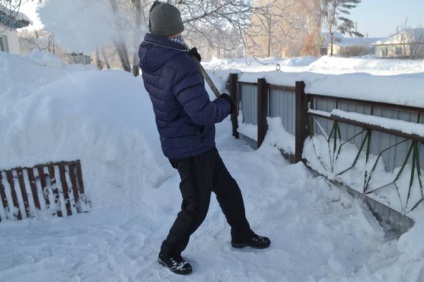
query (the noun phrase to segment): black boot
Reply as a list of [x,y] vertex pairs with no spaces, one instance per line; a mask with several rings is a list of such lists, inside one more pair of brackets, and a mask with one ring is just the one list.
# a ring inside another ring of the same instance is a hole
[[271,242],[269,238],[253,234],[253,235],[247,238],[241,239],[233,239],[231,243],[233,248],[237,248],[250,247],[258,249],[263,249],[269,247]]
[[162,254],[159,254],[158,261],[161,265],[165,266],[168,268],[173,272],[177,274],[186,275],[192,273],[192,268],[190,264],[183,258],[182,259],[181,255],[176,255],[166,256]]

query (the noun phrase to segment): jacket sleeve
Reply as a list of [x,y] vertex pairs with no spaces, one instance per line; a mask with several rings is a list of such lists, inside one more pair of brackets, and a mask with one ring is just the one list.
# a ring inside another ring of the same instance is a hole
[[220,122],[229,115],[230,109],[230,104],[223,99],[215,99],[214,101],[210,101],[209,96],[204,85],[204,80],[199,68],[192,58],[184,55],[182,67],[176,74],[175,78],[173,91],[179,103],[183,106],[184,110],[193,122],[198,125],[211,125]]

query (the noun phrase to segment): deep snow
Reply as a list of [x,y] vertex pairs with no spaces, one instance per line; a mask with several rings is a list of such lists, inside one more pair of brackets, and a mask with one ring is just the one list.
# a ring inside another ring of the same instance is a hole
[[[187,249],[183,254],[193,264],[194,273],[187,277],[176,276],[156,262],[159,247],[174,219],[180,204],[179,177],[162,155],[150,103],[141,79],[119,70],[98,71],[92,67],[65,66],[48,54],[35,53],[23,58],[0,52],[0,170],[52,161],[81,159],[85,187],[92,204],[92,211],[60,219],[43,214],[36,218],[0,223],[0,281],[290,281],[399,281],[408,282],[424,280],[424,244],[422,240],[424,225],[419,216],[413,228],[398,239],[383,229],[363,204],[342,191],[330,186],[324,178],[313,174],[301,164],[288,164],[273,145],[279,143],[290,148],[292,141],[274,119],[262,148],[255,151],[231,136],[231,121],[227,119],[217,126],[217,146],[228,168],[241,187],[249,220],[255,232],[271,237],[272,246],[265,250],[233,249],[230,245],[230,231],[214,197],[206,221],[193,236]],[[379,76],[388,78],[373,86],[376,91],[391,91],[385,83],[392,78],[400,82],[404,78],[414,82],[407,85],[412,93],[421,82],[423,61],[387,61],[368,58],[354,59],[322,58],[264,60],[265,65],[254,62],[213,60],[204,64],[222,91],[225,77],[231,70],[257,72],[272,79],[285,79],[281,74],[291,72],[316,82],[314,90],[320,91],[322,74],[360,73],[350,78]],[[282,72],[272,72],[276,63],[280,63]]]

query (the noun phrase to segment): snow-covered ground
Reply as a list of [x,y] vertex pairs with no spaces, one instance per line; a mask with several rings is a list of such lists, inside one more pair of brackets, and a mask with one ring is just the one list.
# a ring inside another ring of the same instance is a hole
[[[204,223],[193,236],[187,249],[183,254],[193,266],[194,273],[187,277],[176,276],[156,262],[159,248],[180,207],[179,177],[162,155],[150,102],[141,79],[119,70],[98,71],[92,67],[64,66],[55,58],[43,53],[35,53],[23,58],[0,52],[0,169],[31,165],[53,161],[81,159],[85,188],[92,205],[91,212],[62,218],[40,214],[37,218],[0,223],[0,281],[256,281],[359,281],[392,281],[413,282],[424,281],[424,224],[419,217],[413,228],[398,238],[383,229],[363,204],[341,191],[328,185],[324,178],[315,176],[301,164],[288,164],[272,144],[281,133],[271,127],[263,146],[256,152],[231,136],[231,121],[227,119],[217,126],[217,146],[228,168],[241,187],[249,220],[255,232],[271,237],[272,246],[266,250],[233,249],[230,245],[230,231],[215,199],[211,201],[209,213]],[[320,91],[321,74],[351,74],[350,79],[361,77],[387,77],[372,85],[375,92],[393,91],[387,81],[409,81],[407,91],[417,93],[416,88],[422,84],[423,61],[386,61],[369,58],[342,59],[324,57],[255,61],[211,61],[204,64],[222,91],[225,75],[232,71],[262,72],[272,80],[290,71],[316,83],[313,90]],[[278,62],[282,72],[269,74]],[[350,80],[342,75],[342,86]],[[423,100],[415,96],[417,103]]]

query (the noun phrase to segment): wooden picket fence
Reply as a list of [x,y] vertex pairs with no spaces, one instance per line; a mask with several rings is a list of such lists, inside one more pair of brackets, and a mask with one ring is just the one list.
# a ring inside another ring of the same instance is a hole
[[20,220],[34,217],[41,213],[44,213],[61,217],[88,211],[90,208],[90,204],[84,192],[82,172],[80,160],[74,161],[66,161],[36,165],[32,167],[18,167],[4,170],[0,170],[0,221],[13,220]]

